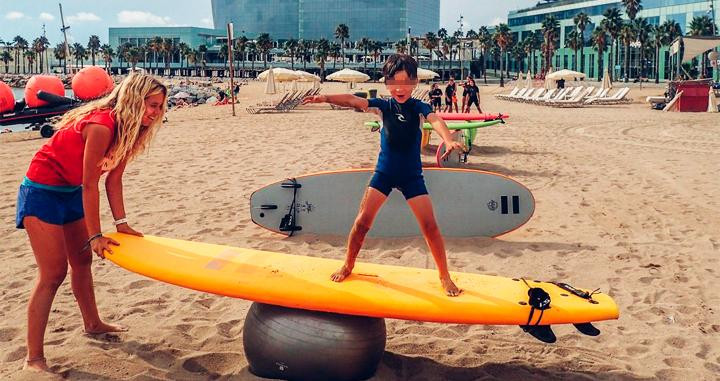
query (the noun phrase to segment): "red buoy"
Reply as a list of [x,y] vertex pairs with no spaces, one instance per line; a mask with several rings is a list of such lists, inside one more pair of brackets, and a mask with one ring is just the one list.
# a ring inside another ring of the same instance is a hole
[[0,82],[0,113],[4,113],[13,110],[15,101],[13,93],[11,88],[5,82]]
[[103,97],[104,96],[111,92],[114,87],[114,82],[104,69],[96,66],[91,66],[82,69],[73,76],[71,84],[75,97],[83,101],[87,101]]
[[37,98],[37,93],[40,90],[60,96],[65,96],[65,91],[63,83],[58,77],[47,75],[35,75],[27,82],[24,95],[27,106],[31,108],[46,106],[48,103]]

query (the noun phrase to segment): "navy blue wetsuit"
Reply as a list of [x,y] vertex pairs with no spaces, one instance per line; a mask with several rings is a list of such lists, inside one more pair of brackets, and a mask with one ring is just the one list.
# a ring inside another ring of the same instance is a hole
[[381,131],[381,147],[374,175],[370,182],[369,186],[381,192],[387,196],[393,188],[399,189],[407,200],[420,195],[428,194],[423,178],[420,151],[422,132],[420,114],[426,118],[432,111],[431,106],[415,98],[411,98],[402,104],[393,99],[387,100],[375,98],[369,100],[369,107],[377,108],[382,112],[383,124]]

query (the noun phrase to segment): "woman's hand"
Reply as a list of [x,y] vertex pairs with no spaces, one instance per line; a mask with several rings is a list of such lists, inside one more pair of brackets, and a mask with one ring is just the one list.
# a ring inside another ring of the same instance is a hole
[[302,103],[302,104],[315,103],[323,103],[327,102],[327,98],[323,95],[318,95],[314,96],[310,96],[303,98]]
[[98,236],[100,237],[94,239],[90,242],[90,246],[93,252],[95,252],[100,258],[105,259],[105,252],[112,254],[111,245],[119,246],[119,243],[111,238],[102,236]]
[[455,141],[451,141],[449,142],[445,142],[446,148],[446,152],[442,155],[441,159],[444,159],[451,154],[452,150],[453,151],[459,150],[463,152],[467,152],[467,150],[465,146],[461,142]]
[[126,223],[123,223],[116,226],[116,228],[117,232],[127,234],[143,237],[142,233],[137,231],[132,228]]

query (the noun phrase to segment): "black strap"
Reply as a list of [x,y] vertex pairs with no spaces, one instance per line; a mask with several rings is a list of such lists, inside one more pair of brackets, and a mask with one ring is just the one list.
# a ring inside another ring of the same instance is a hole
[[531,287],[525,279],[521,278],[524,283],[528,286],[528,303],[531,307],[531,308],[526,325],[527,326],[531,325],[532,320],[535,310],[539,310],[540,312],[537,321],[532,325],[539,325],[545,310],[550,308],[551,300],[549,295],[546,291],[541,288],[537,287]]
[[296,213],[297,213],[295,205],[296,203],[297,189],[301,187],[297,182],[295,178],[289,178],[290,183],[284,183],[280,185],[284,188],[293,188],[293,196],[289,212],[281,219],[280,228],[279,226],[280,231],[288,231],[290,232],[288,236],[290,237],[298,230],[302,228],[296,225]]

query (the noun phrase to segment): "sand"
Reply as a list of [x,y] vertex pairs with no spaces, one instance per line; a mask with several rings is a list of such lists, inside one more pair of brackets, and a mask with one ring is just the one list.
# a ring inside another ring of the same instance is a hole
[[[716,312],[720,299],[712,281],[719,275],[718,254],[720,247],[720,117],[716,114],[661,113],[638,101],[663,92],[658,88],[630,91],[637,104],[576,109],[558,109],[495,100],[490,94],[508,90],[483,86],[481,103],[486,111],[512,114],[506,126],[481,129],[467,167],[503,173],[531,188],[537,203],[535,216],[523,227],[500,238],[447,239],[450,270],[561,281],[589,288],[597,287],[613,296],[620,307],[620,319],[596,324],[604,332],[596,338],[579,335],[570,327],[557,327],[558,343],[542,344],[515,327],[456,325],[387,320],[388,343],[375,380],[652,380],[714,380],[720,373],[720,320]],[[132,226],[146,234],[329,258],[343,258],[345,238],[303,235],[286,239],[256,226],[249,220],[249,196],[253,190],[282,178],[318,171],[374,166],[380,136],[361,125],[372,115],[315,105],[283,114],[248,115],[244,107],[271,98],[261,93],[265,84],[254,83],[242,88],[236,117],[231,116],[230,106],[205,106],[172,111],[148,153],[129,165],[124,178],[126,210]],[[147,279],[105,261],[95,260],[94,271],[98,305],[104,319],[130,326],[130,332],[98,338],[83,336],[80,314],[66,279],[55,300],[46,335],[46,355],[52,368],[64,378],[76,380],[259,379],[249,373],[242,346],[242,325],[251,302],[196,292]],[[26,305],[37,271],[25,231],[14,229],[16,190],[32,156],[46,140],[14,133],[0,139],[0,208],[3,264],[0,279],[0,379],[38,379],[35,374],[20,371],[25,353]],[[428,267],[428,250],[420,237],[408,239],[368,239],[359,260],[386,264]],[[104,229],[111,229],[111,217],[104,195],[100,204]],[[325,92],[347,92],[342,84],[325,84]],[[435,155],[426,150],[422,161],[432,165]],[[434,135],[431,148],[439,143]]]

